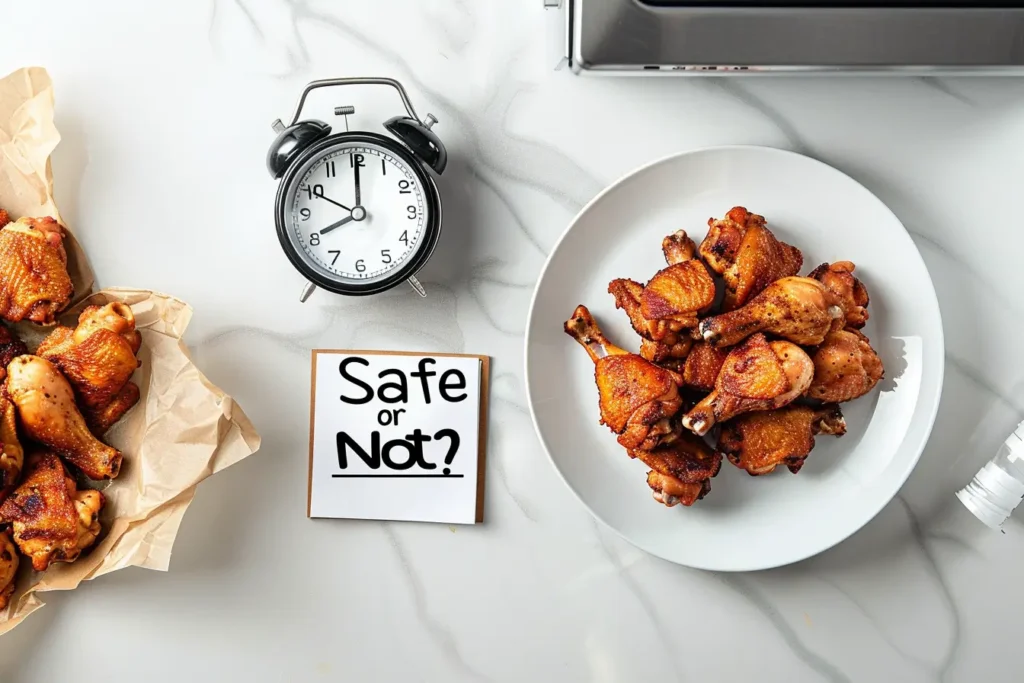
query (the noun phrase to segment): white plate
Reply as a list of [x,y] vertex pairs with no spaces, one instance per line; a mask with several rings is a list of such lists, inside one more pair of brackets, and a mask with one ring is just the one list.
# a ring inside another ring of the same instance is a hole
[[[792,152],[756,147],[719,147],[676,155],[638,169],[602,192],[579,213],[549,256],[535,291],[527,327],[526,373],[531,414],[544,447],[562,478],[596,517],[637,546],[662,558],[697,568],[738,571],[770,568],[802,560],[841,542],[869,521],[891,500],[912,471],[927,441],[938,408],[944,367],[944,347],[940,313],[931,279],[917,249],[897,217],[862,185],[828,165]],[[824,261],[853,260],[871,295],[869,323],[864,330],[886,366],[886,379],[869,395],[843,405],[849,432],[841,438],[821,436],[798,476],[781,470],[765,477],[751,477],[725,460],[708,496],[692,507],[665,508],[652,499],[642,462],[630,460],[609,429],[600,424],[593,365],[585,352],[561,327],[578,303],[587,305],[612,342],[635,351],[640,341],[606,289],[610,280],[623,276],[644,282],[665,265],[660,248],[662,237],[682,227],[699,243],[706,233],[709,217],[721,217],[736,204],[765,216],[775,235],[804,251],[803,275]]]

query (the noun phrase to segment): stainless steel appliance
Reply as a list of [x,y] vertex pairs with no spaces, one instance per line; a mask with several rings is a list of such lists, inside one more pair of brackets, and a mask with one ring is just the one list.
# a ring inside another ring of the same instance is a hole
[[1024,74],[1024,2],[923,0],[771,0],[762,3],[749,0],[544,0],[559,44],[561,62],[580,74],[639,72],[680,74],[805,72],[936,73]]

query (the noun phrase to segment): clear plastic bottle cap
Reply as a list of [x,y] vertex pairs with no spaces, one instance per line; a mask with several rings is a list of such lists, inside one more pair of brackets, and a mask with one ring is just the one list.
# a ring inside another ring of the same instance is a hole
[[1024,499],[1024,422],[1022,422],[1003,444],[997,455],[980,470],[968,485],[956,493],[959,500],[982,522],[993,529],[999,529],[1011,513]]

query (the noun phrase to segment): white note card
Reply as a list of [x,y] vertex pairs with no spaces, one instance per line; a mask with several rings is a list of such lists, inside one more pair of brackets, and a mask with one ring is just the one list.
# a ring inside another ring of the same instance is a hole
[[341,518],[469,524],[482,522],[489,358],[485,356],[334,350],[314,350],[312,365],[308,516],[314,518]]

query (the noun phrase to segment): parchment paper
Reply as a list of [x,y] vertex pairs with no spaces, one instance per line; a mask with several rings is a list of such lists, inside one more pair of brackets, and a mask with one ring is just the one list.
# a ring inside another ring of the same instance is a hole
[[[43,573],[32,572],[29,561],[22,559],[16,590],[7,608],[0,612],[0,634],[6,633],[43,604],[39,594],[51,590],[72,590],[85,581],[132,565],[166,571],[178,527],[200,481],[257,451],[261,439],[240,407],[196,369],[181,338],[191,318],[192,308],[172,296],[144,290],[114,289],[92,292],[94,277],[87,258],[54,204],[50,155],[61,138],[53,122],[54,96],[51,80],[43,68],[25,68],[0,80],[0,206],[12,216],[55,216],[68,230],[67,251],[77,304],[62,316],[61,323],[74,328],[79,310],[90,303],[125,302],[132,308],[143,340],[139,355],[141,366],[132,379],[141,389],[141,400],[103,439],[125,454],[119,477],[108,483],[92,485],[102,489],[108,500],[101,516],[103,532],[96,545],[72,563],[57,563]],[[50,330],[26,323],[14,327],[31,348]]]

